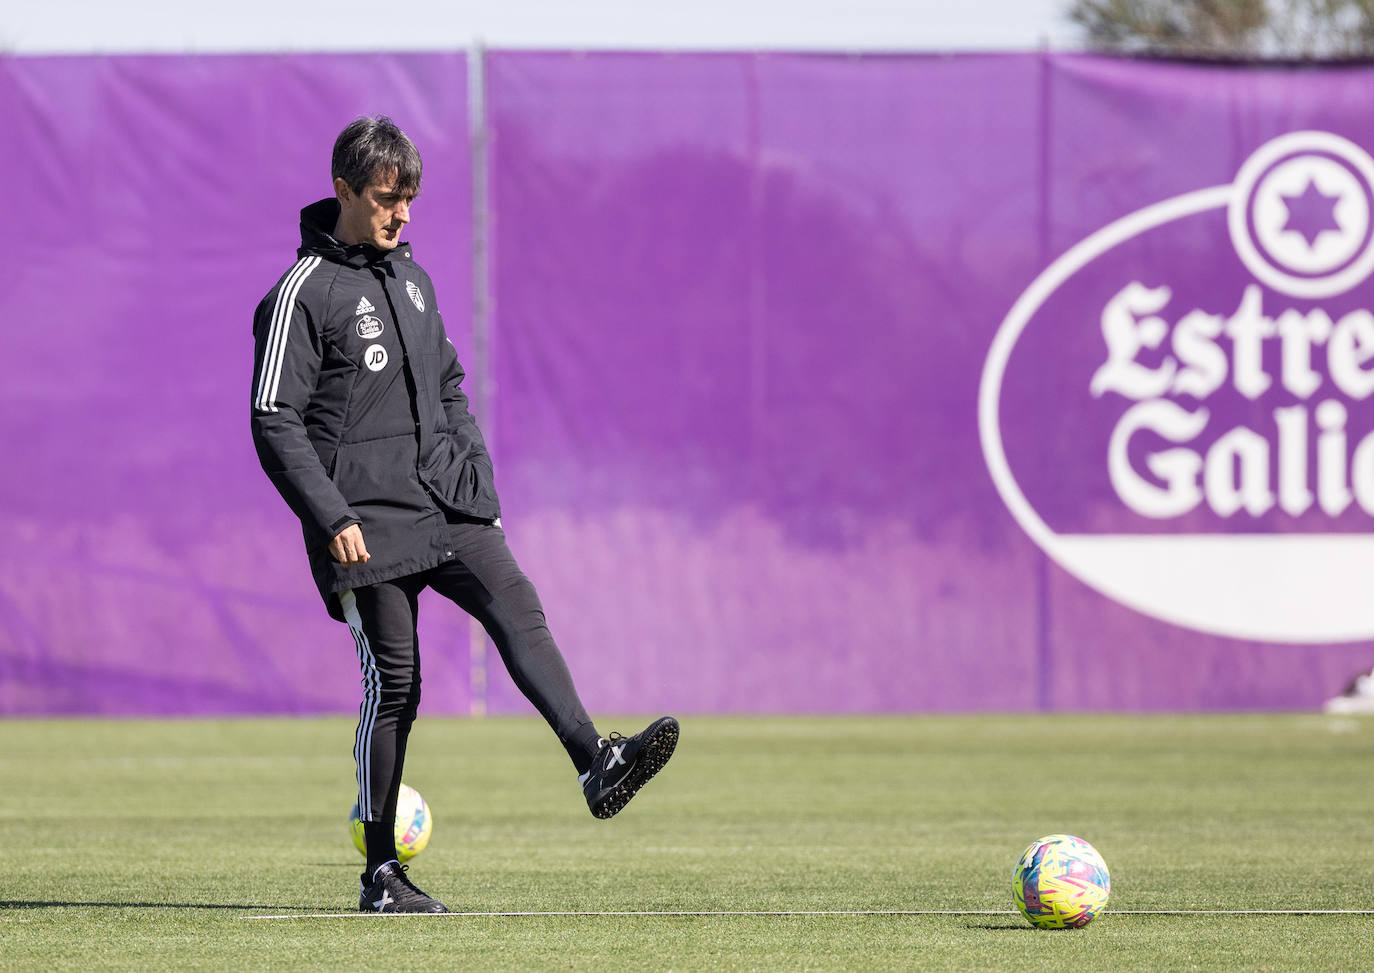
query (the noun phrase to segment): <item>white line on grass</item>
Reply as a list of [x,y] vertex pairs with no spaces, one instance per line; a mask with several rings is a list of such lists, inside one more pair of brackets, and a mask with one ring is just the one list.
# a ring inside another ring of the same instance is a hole
[[[509,917],[737,917],[772,916],[1018,916],[1016,912],[1004,910],[827,910],[723,911],[541,911],[415,913],[386,913],[385,917],[470,918]],[[1324,915],[1357,915],[1374,916],[1374,910],[1116,910],[1104,911],[1101,915],[1239,916],[1248,915],[1301,916]],[[296,919],[336,919],[369,918],[377,913],[349,912],[344,913],[292,914],[245,916],[239,918],[258,920]]]
[[1153,915],[1200,916],[1288,915],[1293,916],[1324,915],[1365,915],[1374,916],[1374,910],[1339,910],[1302,909],[1298,910],[1105,910],[1101,915]]

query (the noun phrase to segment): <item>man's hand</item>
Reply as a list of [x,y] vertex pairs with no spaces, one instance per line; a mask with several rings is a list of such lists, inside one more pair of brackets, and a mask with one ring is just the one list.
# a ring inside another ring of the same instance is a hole
[[333,538],[329,545],[329,553],[343,566],[348,567],[366,562],[370,558],[359,525],[353,524],[346,528]]

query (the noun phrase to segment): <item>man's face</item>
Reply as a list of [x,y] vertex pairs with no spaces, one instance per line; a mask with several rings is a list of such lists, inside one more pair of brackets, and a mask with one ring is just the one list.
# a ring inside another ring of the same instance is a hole
[[402,229],[410,220],[410,206],[416,195],[412,192],[402,191],[395,186],[396,173],[393,171],[374,178],[360,193],[354,193],[342,178],[335,179],[336,195],[340,202],[341,210],[335,236],[341,242],[347,244],[367,243],[379,249],[390,250],[398,246]]

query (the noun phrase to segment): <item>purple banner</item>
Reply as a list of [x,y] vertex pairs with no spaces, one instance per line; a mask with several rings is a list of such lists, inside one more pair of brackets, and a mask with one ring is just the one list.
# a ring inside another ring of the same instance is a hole
[[[356,707],[359,690],[354,647],[346,629],[325,617],[306,568],[299,526],[260,471],[248,433],[254,306],[296,257],[299,208],[331,193],[328,153],[339,130],[359,113],[388,112],[425,148],[424,201],[434,218],[416,224],[413,240],[450,312],[449,328],[460,352],[469,341],[471,176],[465,58],[461,55],[0,58],[0,100],[9,136],[2,175],[20,190],[12,216],[25,230],[18,279],[7,292],[15,365],[0,384],[6,419],[0,497],[10,522],[8,550],[0,565],[0,712],[126,714],[336,711]],[[441,652],[426,660],[436,685],[467,678],[466,651],[460,661]],[[466,626],[453,619],[448,627],[466,640]]]
[[[489,372],[468,378],[493,452],[507,532],[593,713],[1260,708],[1317,706],[1374,657],[1374,622],[1360,607],[1374,501],[1372,297],[1369,69],[1253,70],[1049,55],[875,57],[498,53],[484,55],[490,273]],[[297,208],[328,193],[328,146],[352,116],[386,111],[418,142],[426,177],[409,238],[435,282],[460,360],[473,365],[473,187],[466,59],[458,55],[302,55],[277,57],[0,59],[0,104],[13,136],[4,166],[28,244],[12,309],[2,496],[18,543],[0,567],[0,713],[347,712],[359,695],[351,638],[325,615],[308,577],[296,524],[258,469],[247,432],[251,308],[294,257]],[[457,609],[432,596],[424,607],[425,712],[531,711]]]
[[[1172,314],[1200,306],[1230,316],[1253,284],[1273,311],[1315,304],[1278,293],[1237,259],[1222,206],[1121,242],[1049,295],[1011,344],[1013,309],[1061,256],[1115,221],[1166,199],[1233,183],[1246,160],[1277,136],[1314,127],[1358,141],[1371,120],[1359,94],[1368,70],[1262,72],[1072,57],[576,56],[500,53],[489,59],[496,215],[496,426],[511,537],[540,581],[556,629],[574,659],[631,646],[624,687],[595,684],[606,703],[633,704],[638,691],[682,708],[830,711],[848,709],[1217,708],[1316,705],[1373,655],[1370,626],[1323,623],[1360,581],[1366,561],[1349,544],[1324,558],[1341,583],[1316,602],[1303,574],[1272,580],[1249,535],[1197,565],[1240,572],[1240,584],[1183,572],[1206,544],[1104,550],[1078,534],[1290,535],[1328,530],[1357,545],[1368,537],[1369,509],[1224,515],[1206,507],[1147,522],[1106,483],[1112,435],[1129,400],[1119,389],[1092,390],[1094,371],[1108,359],[1101,318],[1112,297],[1131,282],[1173,287]],[[1163,400],[1214,413],[1198,448],[1245,420],[1250,399],[1226,389],[1179,404],[1172,388]],[[1370,287],[1360,282],[1325,305],[1333,316],[1369,303]],[[1182,580],[1194,600],[1226,606],[1219,621],[1169,601]],[[1272,600],[1272,631],[1243,630],[1235,619]],[[1151,482],[1148,435],[1130,441],[1132,463]],[[1016,485],[1054,532],[1020,515]],[[1011,465],[1004,483],[989,472],[999,446]],[[1341,395],[1353,431],[1366,403]],[[993,436],[979,429],[985,399]],[[999,338],[1010,359],[993,360]]]

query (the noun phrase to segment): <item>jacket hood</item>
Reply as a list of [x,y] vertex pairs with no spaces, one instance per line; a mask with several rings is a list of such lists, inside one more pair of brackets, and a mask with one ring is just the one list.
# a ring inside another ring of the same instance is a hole
[[332,235],[338,221],[341,209],[338,199],[327,197],[305,207],[300,212],[301,245],[297,256],[318,255],[333,262],[361,266],[389,260],[403,254],[408,256],[411,249],[409,242],[401,241],[393,250],[381,250],[369,244],[343,244]]

